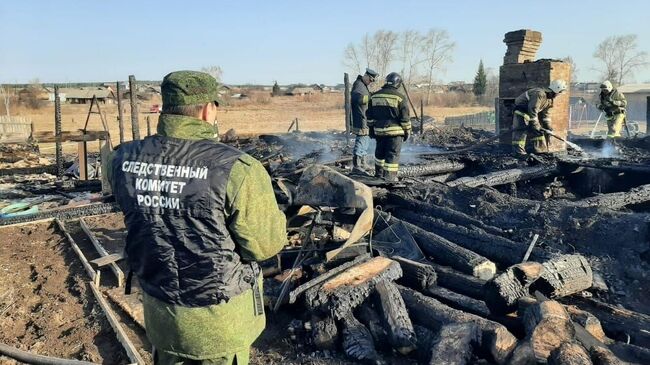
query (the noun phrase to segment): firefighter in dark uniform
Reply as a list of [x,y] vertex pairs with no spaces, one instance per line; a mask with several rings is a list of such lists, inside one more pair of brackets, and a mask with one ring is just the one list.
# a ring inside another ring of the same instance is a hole
[[376,139],[375,160],[375,176],[383,178],[389,181],[397,181],[397,175],[399,167],[399,159],[402,142],[408,140],[411,133],[411,126],[408,106],[406,98],[399,90],[402,84],[402,77],[397,73],[393,72],[387,75],[385,85],[378,91],[371,96],[367,114],[370,137]]
[[352,125],[351,132],[356,135],[353,151],[353,169],[356,171],[362,171],[367,162],[366,157],[369,144],[369,133],[366,115],[370,94],[368,86],[378,77],[378,73],[366,67],[366,71],[364,75],[359,75],[353,84],[351,92],[351,103]]

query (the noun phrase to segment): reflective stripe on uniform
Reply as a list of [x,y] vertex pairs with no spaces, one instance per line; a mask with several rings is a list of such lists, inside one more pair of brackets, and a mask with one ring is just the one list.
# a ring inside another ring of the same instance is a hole
[[397,163],[385,163],[384,165],[384,169],[389,172],[394,172],[398,171],[399,167],[399,164]]
[[362,104],[368,104],[369,98],[369,96],[367,95],[363,95],[362,100]]
[[375,165],[379,167],[384,167],[385,163],[385,160],[377,160],[376,158],[375,163]]
[[401,122],[400,124],[402,129],[405,130],[410,130],[412,128],[411,123],[412,122],[408,121],[406,122]]
[[400,126],[387,126],[389,127],[381,128],[374,128],[375,134],[375,135],[382,136],[399,136],[404,134],[404,129]]
[[387,106],[395,108],[399,108],[399,104],[403,99],[399,96],[390,94],[373,94],[372,97],[372,106]]
[[533,141],[546,141],[545,137],[543,136],[537,136],[535,137],[531,137],[530,140]]
[[525,146],[526,142],[526,140],[525,139],[519,140],[515,140],[513,139],[511,143],[513,144],[511,145],[521,146]]

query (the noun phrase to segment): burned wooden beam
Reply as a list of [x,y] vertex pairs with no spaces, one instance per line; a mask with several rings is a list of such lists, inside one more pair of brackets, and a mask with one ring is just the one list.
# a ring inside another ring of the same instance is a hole
[[518,340],[503,325],[475,315],[454,309],[433,298],[424,295],[406,287],[398,286],[411,318],[415,323],[436,331],[440,329],[444,325],[459,323],[473,323],[477,325],[481,332],[481,347],[487,353],[499,364],[504,364],[512,351],[516,346]]
[[599,341],[603,343],[607,343],[612,342],[605,334],[601,324],[599,320],[592,314],[586,311],[582,310],[577,307],[572,305],[564,306],[571,317],[572,321],[578,324],[584,328],[588,333]]
[[312,331],[311,335],[313,344],[319,349],[333,349],[336,347],[338,338],[338,329],[334,320],[330,315],[322,318],[312,314],[311,323],[311,327]]
[[436,175],[459,171],[464,169],[466,166],[463,162],[447,159],[440,159],[436,161],[429,161],[425,164],[408,166],[401,166],[398,172],[398,177],[416,177],[421,176]]
[[390,257],[399,263],[402,269],[403,275],[398,281],[401,284],[416,290],[420,291],[436,284],[437,276],[433,266],[429,263],[419,262],[411,260],[398,256]]
[[314,287],[320,284],[338,274],[362,262],[366,261],[371,257],[366,254],[365,255],[361,255],[353,260],[331,269],[315,278],[307,282],[300,285],[290,292],[289,297],[289,303],[292,304],[296,302],[297,298],[309,289]]
[[451,324],[443,325],[437,335],[430,350],[431,354],[429,364],[465,365],[470,363],[473,352],[473,347],[478,347],[481,335],[478,326],[473,323],[465,322],[467,323]]
[[577,305],[582,309],[592,314],[599,319],[606,335],[611,338],[621,341],[629,341],[631,344],[650,348],[650,316],[645,314],[633,311],[617,306],[613,305],[591,298],[583,298],[574,296],[565,301],[571,304]]
[[626,192],[620,192],[597,195],[597,196],[586,198],[575,202],[574,204],[581,207],[600,207],[612,209],[619,209],[628,205],[632,205],[644,203],[650,201],[650,184],[646,184],[634,188]]
[[376,364],[381,360],[379,355],[376,350],[373,341],[372,336],[367,328],[354,317],[350,311],[341,318],[342,334],[342,346],[345,354],[356,360],[371,364]]
[[487,306],[483,301],[466,296],[452,291],[439,286],[432,286],[420,291],[424,294],[432,297],[451,307],[486,318],[491,314]]
[[437,285],[447,288],[455,292],[477,299],[483,299],[483,286],[485,285],[486,281],[457,271],[445,266],[435,264],[432,264],[436,272],[437,278]]
[[417,200],[393,193],[389,193],[386,197],[387,203],[434,217],[441,219],[447,222],[468,227],[474,226],[482,229],[489,233],[496,235],[502,235],[505,233],[501,228],[490,225],[478,219],[472,217],[462,212],[446,207],[434,204],[426,204]]
[[357,307],[354,313],[356,318],[358,318],[361,323],[363,323],[370,332],[377,348],[387,348],[391,346],[389,339],[388,329],[383,324],[381,318],[375,309],[374,310],[368,301],[367,301]]
[[604,347],[596,346],[597,347],[592,347],[589,351],[591,359],[594,365],[625,365],[613,352],[608,349]]
[[572,341],[575,335],[575,331],[569,315],[562,304],[555,301],[547,300],[531,306],[525,311],[523,320],[527,335],[528,340],[535,358],[539,362],[543,362],[547,360],[553,351],[559,348],[563,343]]
[[588,353],[580,344],[573,342],[566,342],[553,351],[548,359],[548,365],[592,365],[592,362]]
[[395,280],[402,276],[402,272],[398,263],[387,258],[381,257],[375,257],[367,261],[355,265],[322,283],[306,291],[305,296],[306,302],[309,308],[331,314],[336,319],[341,319],[346,313],[351,311],[365,300],[378,283],[385,280]]
[[472,229],[446,222],[442,220],[424,216],[418,212],[405,209],[395,209],[395,214],[398,218],[402,219],[447,239],[465,248],[473,251],[493,261],[507,265],[512,265],[521,262],[526,252],[527,248],[525,244],[519,243],[503,237],[491,234],[475,227]]
[[558,175],[560,172],[557,166],[541,166],[518,168],[498,171],[482,175],[468,177],[464,177],[445,183],[450,187],[462,186],[474,188],[484,186],[495,186],[513,183],[515,182],[531,180]]
[[403,300],[395,284],[389,281],[385,281],[376,284],[374,297],[376,305],[388,330],[390,344],[401,354],[406,355],[415,349],[416,342],[414,329]]
[[496,272],[496,266],[493,262],[482,256],[470,250],[464,248],[440,236],[425,230],[412,224],[398,219],[384,212],[376,210],[375,214],[380,215],[388,222],[402,222],[411,233],[422,250],[425,253],[438,263],[451,266],[453,268],[470,275],[484,279],[488,279],[494,276]]
[[[82,230],[86,235],[93,245],[100,256],[100,258],[104,258],[109,256],[108,252],[105,249],[96,237],[83,218],[80,218],[79,221]],[[112,271],[116,277],[117,281],[117,287],[122,287],[125,277],[123,272],[114,261],[107,263]],[[97,262],[94,259],[93,262]]]
[[530,294],[530,287],[542,274],[544,270],[543,265],[535,262],[526,262],[512,266],[485,284],[483,290],[485,301],[492,314],[502,315],[516,311],[519,299],[524,297]]
[[538,290],[546,296],[550,298],[558,298],[570,295],[587,289],[591,287],[593,282],[592,270],[590,265],[584,257],[580,255],[562,255],[542,263],[544,270],[539,278],[533,285],[534,290]]
[[28,222],[50,218],[57,218],[63,220],[73,219],[82,216],[100,215],[120,211],[118,206],[113,203],[98,203],[96,204],[92,204],[67,208],[54,209],[33,214],[19,216],[8,218],[0,219],[0,226],[12,225],[13,224]]

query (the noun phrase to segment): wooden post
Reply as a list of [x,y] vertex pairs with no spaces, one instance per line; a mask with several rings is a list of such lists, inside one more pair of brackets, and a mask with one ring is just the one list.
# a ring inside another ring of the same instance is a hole
[[119,136],[119,142],[121,145],[124,141],[124,123],[122,105],[122,99],[121,93],[122,93],[119,80],[116,83],[117,100],[118,114]]
[[86,142],[84,141],[82,142],[78,142],[78,154],[79,176],[79,180],[86,180],[88,179],[87,170],[87,153]]
[[61,108],[59,92],[59,88],[57,84],[54,88],[55,102],[55,138],[56,136],[55,149],[56,169],[57,177],[60,178],[63,176],[63,162],[62,147],[62,143],[60,139],[62,131]]
[[151,131],[150,116],[147,116],[146,118],[147,132],[147,136],[150,136],[151,135]]
[[423,120],[424,116],[423,108],[424,104],[423,99],[421,99],[420,106],[420,134],[424,134],[424,124]]
[[130,75],[129,78],[130,98],[131,108],[131,112],[132,134],[133,140],[140,140],[138,113],[137,90],[136,81],[134,75]]
[[344,83],[345,87],[344,94],[345,105],[344,103],[345,116],[345,120],[346,134],[349,134],[351,130],[351,101],[350,90],[349,77],[348,73],[344,73]]

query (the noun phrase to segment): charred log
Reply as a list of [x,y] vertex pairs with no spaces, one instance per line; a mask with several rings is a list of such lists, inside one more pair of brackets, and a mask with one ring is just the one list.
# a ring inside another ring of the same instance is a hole
[[437,278],[437,285],[444,287],[458,293],[477,299],[483,299],[483,287],[487,281],[468,275],[464,274],[445,266],[441,266],[436,264],[432,264],[436,272]]
[[543,265],[535,262],[528,262],[510,266],[507,270],[486,283],[483,291],[486,304],[492,313],[501,315],[513,312],[517,309],[518,300],[528,295],[531,284],[541,276],[544,270]]
[[521,181],[532,180],[545,177],[553,176],[559,174],[559,169],[555,166],[538,166],[534,167],[530,167],[520,168],[498,171],[482,175],[470,177],[463,177],[446,183],[450,187],[463,186],[475,188],[482,186],[497,186]]
[[394,348],[404,356],[414,350],[416,342],[414,330],[403,300],[397,288],[394,283],[387,281],[376,284],[374,298],[377,307],[389,334],[389,341]]
[[329,316],[323,318],[313,315],[311,319],[312,331],[312,341],[315,346],[320,349],[334,349],[336,346],[338,338],[338,330],[335,322],[333,318]]
[[439,159],[441,160],[426,162],[428,163],[422,165],[406,166],[400,167],[398,174],[399,177],[414,177],[432,175],[436,175],[459,171],[465,168],[465,164],[461,162],[447,159]]
[[378,283],[387,280],[395,280],[401,277],[402,272],[398,263],[389,259],[382,257],[376,257],[366,261],[355,265],[333,277],[321,284],[306,291],[305,296],[306,302],[309,308],[313,310],[318,310],[331,315],[336,319],[340,319],[348,312],[350,312],[367,298]]
[[331,269],[311,280],[298,286],[294,290],[290,292],[289,297],[289,303],[291,304],[295,303],[298,297],[309,289],[314,287],[350,268],[362,262],[369,260],[369,255],[361,255],[354,260],[343,264],[335,268]]
[[355,316],[370,332],[377,348],[387,348],[391,346],[389,339],[388,331],[382,322],[381,318],[375,309],[374,310],[367,300],[355,310]]
[[352,358],[369,364],[380,364],[381,360],[379,355],[376,350],[369,330],[354,317],[351,313],[347,313],[341,318],[342,334],[342,346],[345,353]]
[[631,205],[643,203],[650,201],[650,184],[646,184],[634,188],[629,191],[604,194],[588,198],[575,202],[576,205],[583,207],[602,207],[612,209],[619,209],[628,205]]
[[[436,234],[467,249],[471,250],[491,260],[508,265],[512,265],[521,262],[527,250],[527,246],[497,235],[490,234],[478,228],[469,228],[445,222],[443,220],[427,217],[413,211],[405,209],[396,209],[395,214],[397,217]],[[535,257],[539,258],[539,254]]]
[[434,298],[451,307],[457,309],[483,317],[487,318],[490,314],[489,309],[483,301],[466,296],[452,291],[439,286],[432,286],[422,290],[423,293]]
[[594,365],[624,365],[622,361],[617,357],[608,349],[604,347],[596,346],[597,347],[592,347],[589,351],[591,359]]
[[436,339],[435,333],[427,328],[419,325],[414,325],[414,328],[416,336],[416,342],[417,346],[416,351],[416,356],[419,364],[431,364],[430,360],[431,360],[432,355],[430,350],[433,344]]
[[534,355],[538,362],[542,362],[546,361],[552,352],[560,347],[563,343],[572,341],[575,335],[575,331],[569,315],[562,304],[555,301],[546,300],[528,308],[524,314],[523,322],[526,330],[528,339]]
[[473,351],[473,347],[477,347],[480,342],[480,332],[477,325],[473,323],[462,323],[458,324],[453,324],[443,325],[438,334],[438,335],[431,348],[431,357],[428,364],[457,365],[464,365],[469,364]]
[[533,290],[538,290],[548,297],[553,298],[558,298],[570,295],[587,289],[591,287],[593,282],[592,271],[590,265],[584,257],[580,255],[563,255],[543,263],[544,270],[540,278],[533,285]]
[[453,268],[465,273],[484,279],[490,279],[496,272],[496,267],[494,263],[482,256],[470,250],[464,248],[442,237],[411,224],[393,217],[385,212],[375,211],[377,215],[381,215],[388,221],[398,221],[403,223],[411,233],[424,253],[431,257],[438,263],[451,266]]
[[647,348],[620,342],[616,342],[609,346],[609,349],[620,359],[627,362],[638,364],[650,364],[650,349]]
[[462,212],[446,207],[433,204],[426,204],[416,200],[396,194],[392,193],[387,195],[387,203],[415,211],[437,218],[441,219],[447,222],[471,228],[472,226],[480,228],[489,233],[496,235],[503,235],[504,231],[500,228],[486,224],[486,223],[478,219],[472,217]]
[[495,360],[499,364],[504,364],[512,351],[516,347],[517,339],[502,325],[475,315],[454,309],[445,305],[439,301],[408,288],[398,286],[411,318],[415,323],[436,331],[445,325],[459,323],[473,323],[477,325],[481,332],[481,348]]
[[585,329],[588,333],[599,341],[603,343],[607,343],[612,342],[605,334],[601,324],[599,320],[592,314],[586,311],[580,309],[575,306],[569,305],[565,307],[571,318],[573,322],[577,323]]
[[393,256],[392,259],[400,264],[403,273],[402,277],[397,281],[403,285],[420,291],[426,288],[436,285],[437,276],[434,268],[430,264],[411,260],[398,256]]
[[566,342],[553,351],[548,359],[548,365],[592,365],[592,362],[588,353],[580,344],[573,342]]

